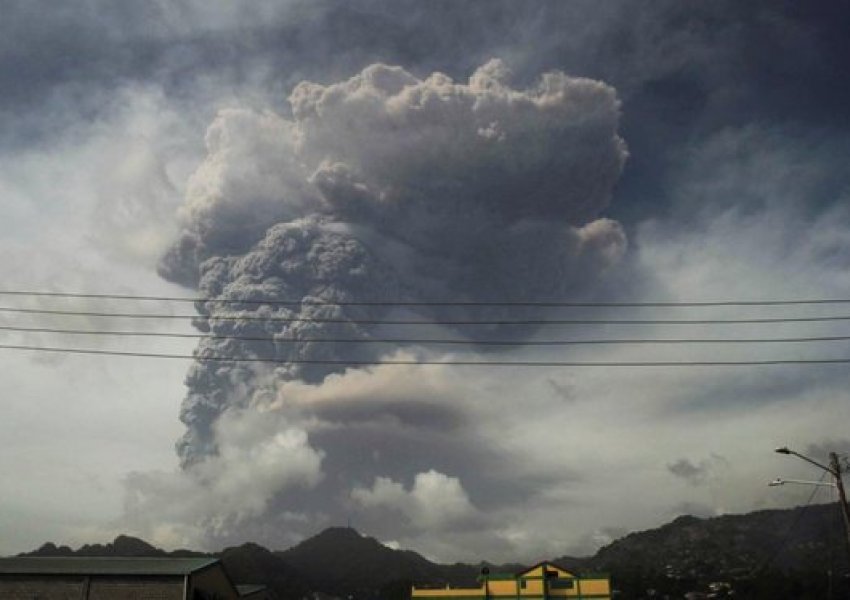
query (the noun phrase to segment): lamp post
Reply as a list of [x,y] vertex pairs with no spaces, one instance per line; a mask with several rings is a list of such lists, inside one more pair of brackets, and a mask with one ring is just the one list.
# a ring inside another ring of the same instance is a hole
[[[841,469],[837,455],[834,451],[829,454],[830,462],[829,466],[824,465],[800,453],[785,447],[776,448],[775,452],[788,455],[793,455],[829,473],[833,479],[833,485],[838,489],[840,506],[844,521],[845,531],[845,535],[848,546],[848,551],[850,551],[850,508],[848,508],[847,500],[841,476]],[[781,479],[777,479],[778,482],[784,482]],[[782,483],[775,483],[775,485],[782,485]]]

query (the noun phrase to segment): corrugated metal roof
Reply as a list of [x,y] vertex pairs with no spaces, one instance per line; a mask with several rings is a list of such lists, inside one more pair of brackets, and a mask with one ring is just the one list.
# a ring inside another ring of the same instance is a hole
[[217,558],[169,558],[125,557],[14,557],[0,559],[0,574],[41,574],[86,575],[187,575],[218,562]]

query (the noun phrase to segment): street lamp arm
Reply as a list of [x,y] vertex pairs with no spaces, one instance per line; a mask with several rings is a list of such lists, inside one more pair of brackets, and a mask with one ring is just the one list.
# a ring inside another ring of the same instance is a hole
[[796,451],[790,449],[786,447],[780,447],[775,450],[777,453],[793,455],[828,472],[833,475],[836,475],[834,469],[828,466],[822,464]]
[[835,488],[836,486],[834,483],[818,481],[810,481],[804,480],[790,479],[776,478],[776,479],[768,483],[768,486],[778,486],[783,485],[788,483],[793,484],[809,485],[816,486],[831,487]]

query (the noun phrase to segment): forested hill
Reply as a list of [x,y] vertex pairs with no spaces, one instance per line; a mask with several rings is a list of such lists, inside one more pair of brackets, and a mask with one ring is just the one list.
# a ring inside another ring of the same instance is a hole
[[743,598],[827,598],[831,575],[834,598],[850,598],[849,563],[840,511],[835,503],[784,510],[765,510],[739,515],[727,515],[705,519],[685,515],[659,528],[630,534],[602,548],[591,558],[582,563],[585,568],[612,573],[616,586],[629,594],[625,597],[639,597],[639,590],[654,589],[672,594],[696,590],[706,591],[711,582],[725,582]]
[[[827,598],[831,586],[833,598],[850,597],[850,569],[840,514],[835,504],[785,510],[772,510],[702,519],[685,515],[659,528],[630,534],[600,549],[593,557],[579,558],[564,556],[553,561],[575,572],[609,572],[620,599],[642,598],[653,589],[658,596],[682,597],[686,592],[712,592],[716,598],[734,592],[737,598]],[[272,588],[280,600],[332,597],[360,600],[399,600],[408,597],[411,583],[446,583],[454,585],[473,585],[484,564],[437,565],[413,551],[392,549],[349,528],[336,527],[324,531],[287,550],[273,552],[251,542],[217,552],[235,583],[262,583]],[[134,537],[118,536],[112,543],[87,545],[77,549],[48,543],[28,555],[133,556],[190,556],[203,554],[184,549],[168,553]],[[489,565],[493,571],[516,572],[522,565]]]

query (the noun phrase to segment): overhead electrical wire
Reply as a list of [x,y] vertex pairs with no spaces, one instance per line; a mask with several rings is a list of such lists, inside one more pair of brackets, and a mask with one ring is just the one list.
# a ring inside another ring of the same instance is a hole
[[582,307],[586,308],[639,307],[715,307],[758,306],[820,305],[829,304],[850,304],[850,298],[820,298],[777,300],[730,300],[708,301],[653,301],[639,302],[594,301],[582,302],[556,301],[342,301],[313,298],[297,300],[293,299],[238,299],[120,294],[36,291],[14,290],[0,290],[0,296],[35,297],[79,299],[97,299],[202,303],[285,306],[310,305],[353,306],[398,306],[402,307],[429,306],[488,307]]
[[458,339],[416,338],[318,338],[314,337],[294,338],[287,338],[214,334],[158,332],[142,331],[89,330],[34,327],[0,326],[0,331],[23,333],[38,333],[103,336],[108,337],[145,337],[179,339],[199,339],[286,343],[322,343],[391,344],[452,345],[496,346],[550,346],[595,345],[658,344],[710,344],[775,343],[803,343],[845,341],[850,341],[850,335],[773,338],[656,338],[549,340],[480,340]]
[[526,361],[411,360],[342,360],[320,359],[281,359],[254,357],[238,357],[214,355],[205,356],[202,354],[194,355],[90,349],[0,344],[0,349],[71,354],[80,354],[167,359],[192,360],[203,362],[220,362],[321,365],[358,366],[420,366],[424,365],[514,367],[692,367],[696,366],[713,367],[788,365],[796,364],[850,364],[850,358],[793,359],[718,361]]
[[[442,325],[461,326],[658,325],[745,325],[850,321],[850,315],[812,315],[716,318],[507,318],[500,319],[346,318],[336,316],[304,316],[297,313],[263,315],[235,310],[219,314],[174,314],[160,311],[146,312],[78,310],[0,306],[0,314],[123,319],[164,320],[190,319],[196,324],[235,321],[247,322],[414,326]],[[94,327],[86,329],[10,324],[0,326],[0,332],[81,336],[227,340],[280,344],[357,344],[440,345],[482,347],[539,347],[607,345],[764,344],[813,343],[850,341],[850,335],[821,335],[770,337],[622,337],[579,339],[465,339],[409,336],[353,338],[349,337],[275,337],[273,333],[263,336],[203,332],[193,333],[107,329]],[[349,366],[376,365],[437,365],[521,367],[637,367],[722,366],[809,364],[847,364],[850,357],[733,360],[579,361],[465,360],[448,358],[444,360],[398,360],[286,359],[221,355],[185,354],[13,344],[1,344],[0,350],[99,355],[225,362],[248,362],[282,364],[315,364]],[[244,305],[320,307],[325,306],[425,307],[609,308],[644,307],[670,308],[701,307],[759,307],[846,304],[850,299],[736,300],[679,302],[485,302],[334,301],[317,299],[299,301],[277,300],[240,300],[209,298],[12,290],[0,290],[0,296],[16,297],[212,303]]]
[[152,319],[232,320],[245,321],[330,323],[349,324],[403,325],[503,326],[518,325],[532,326],[543,325],[684,325],[751,324],[850,321],[850,315],[811,316],[803,317],[738,318],[722,319],[551,319],[447,320],[375,319],[304,317],[293,317],[274,315],[262,316],[254,314],[244,315],[196,315],[156,313],[133,313],[80,311],[10,307],[0,307],[0,313],[6,313],[113,318]]

